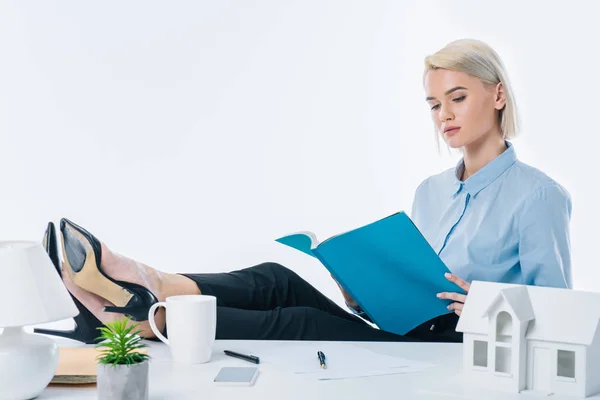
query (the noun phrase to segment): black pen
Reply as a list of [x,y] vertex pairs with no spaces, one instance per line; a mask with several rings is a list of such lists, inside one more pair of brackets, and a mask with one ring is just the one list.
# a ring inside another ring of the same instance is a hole
[[317,354],[320,364],[322,369],[326,369],[327,368],[325,360],[326,360],[325,354],[321,351],[318,351]]
[[259,357],[252,355],[247,355],[228,350],[223,350],[226,355],[234,357],[239,358],[252,363],[258,364],[261,362],[260,361]]

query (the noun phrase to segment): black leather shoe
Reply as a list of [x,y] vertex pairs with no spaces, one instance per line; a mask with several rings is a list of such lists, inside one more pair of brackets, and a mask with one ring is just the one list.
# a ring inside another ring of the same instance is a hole
[[[69,331],[63,331],[37,328],[33,329],[35,333],[45,334],[73,339],[88,344],[98,343],[100,334],[98,328],[104,326],[87,308],[72,295],[71,296],[74,302],[79,311],[78,315],[74,317],[75,328]],[[58,254],[56,232],[54,224],[50,222],[44,235],[43,241],[43,245],[58,273],[62,277],[61,269]]]
[[105,307],[105,311],[125,314],[135,321],[144,321],[148,319],[149,308],[158,301],[155,295],[144,286],[134,283],[116,280],[107,275],[101,267],[102,251],[100,242],[91,234],[81,227],[63,217],[60,223],[60,228],[62,239],[65,273],[69,273],[71,278],[76,285],[109,301],[116,306]]

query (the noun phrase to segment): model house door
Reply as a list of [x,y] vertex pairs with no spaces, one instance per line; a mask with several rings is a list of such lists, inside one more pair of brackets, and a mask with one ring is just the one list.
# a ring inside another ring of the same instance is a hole
[[531,390],[547,393],[551,392],[551,375],[550,368],[552,364],[550,354],[550,349],[538,347],[533,347],[533,361],[531,375],[532,383]]

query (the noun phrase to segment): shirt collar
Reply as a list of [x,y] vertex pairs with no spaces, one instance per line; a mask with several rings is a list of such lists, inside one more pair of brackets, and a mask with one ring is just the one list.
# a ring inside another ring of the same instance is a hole
[[510,167],[516,162],[517,158],[516,153],[513,146],[510,142],[506,141],[507,149],[502,153],[474,174],[464,181],[460,181],[459,177],[462,176],[464,169],[464,159],[460,160],[455,168],[452,198],[461,192],[463,188],[473,197],[495,180]]

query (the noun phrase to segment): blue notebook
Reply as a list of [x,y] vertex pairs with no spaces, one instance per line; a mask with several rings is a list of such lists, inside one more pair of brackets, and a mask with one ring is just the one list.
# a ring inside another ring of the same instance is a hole
[[403,211],[364,226],[332,237],[320,243],[312,232],[301,232],[280,238],[276,241],[301,251],[317,258],[379,328],[402,336],[419,325],[437,316],[451,312],[446,308],[451,301],[437,299],[436,294],[443,291],[452,292],[461,292],[460,288],[446,279],[443,273],[450,272],[407,215]]

